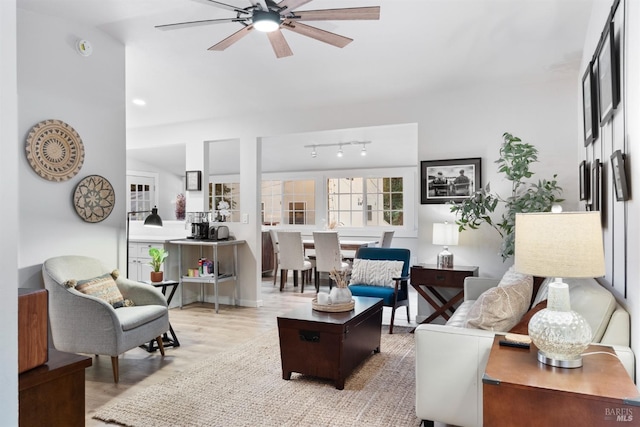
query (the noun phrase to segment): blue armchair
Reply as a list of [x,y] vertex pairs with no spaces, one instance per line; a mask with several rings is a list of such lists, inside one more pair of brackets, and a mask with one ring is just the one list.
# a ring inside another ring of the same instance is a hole
[[364,283],[354,283],[353,276],[349,288],[353,296],[361,296],[382,298],[384,306],[391,307],[392,311],[389,333],[393,334],[393,326],[397,307],[405,306],[407,310],[407,320],[410,321],[408,290],[409,271],[410,261],[410,250],[398,248],[362,247],[356,253],[355,259],[395,261],[403,261],[401,277],[393,277],[394,286],[375,286]]

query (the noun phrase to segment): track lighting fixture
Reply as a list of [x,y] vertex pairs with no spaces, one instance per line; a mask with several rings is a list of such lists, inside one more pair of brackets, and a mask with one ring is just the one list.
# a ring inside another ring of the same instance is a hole
[[317,147],[338,147],[337,157],[343,157],[344,153],[343,146],[360,145],[362,146],[360,153],[361,156],[366,156],[367,152],[366,145],[371,143],[373,141],[348,141],[346,142],[335,143],[323,144],[313,144],[303,146],[306,148],[311,148],[311,157],[315,159],[318,155]]

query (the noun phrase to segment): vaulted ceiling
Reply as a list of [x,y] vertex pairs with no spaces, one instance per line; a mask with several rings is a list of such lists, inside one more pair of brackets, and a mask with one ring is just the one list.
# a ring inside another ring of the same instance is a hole
[[[381,6],[380,21],[316,21],[308,24],[355,39],[342,49],[288,31],[284,34],[295,55],[277,59],[265,34],[254,31],[223,52],[213,52],[206,49],[241,28],[239,23],[227,23],[165,32],[154,29],[156,25],[187,21],[235,17],[234,12],[193,0],[18,0],[18,7],[98,27],[126,45],[126,90],[128,101],[142,97],[148,104],[142,108],[131,104],[127,106],[127,127],[131,128],[217,117],[235,116],[269,110],[301,109],[426,94],[432,91],[494,81],[539,81],[563,74],[579,75],[578,67],[592,0],[313,0],[298,9],[305,10],[371,6]],[[221,0],[225,3],[241,8],[251,6],[250,0]]]

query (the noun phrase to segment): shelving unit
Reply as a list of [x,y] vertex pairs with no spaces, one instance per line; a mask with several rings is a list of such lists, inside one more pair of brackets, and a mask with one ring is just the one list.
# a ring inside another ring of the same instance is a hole
[[[244,240],[213,241],[189,239],[182,239],[178,240],[172,240],[168,243],[174,244],[178,246],[178,263],[179,279],[181,287],[181,299],[180,306],[182,309],[184,298],[184,284],[189,283],[200,283],[200,301],[204,301],[204,285],[213,285],[215,302],[215,310],[217,314],[219,310],[219,284],[231,281],[237,282],[238,262],[238,246],[247,243]],[[212,276],[190,277],[185,274],[184,264],[182,258],[182,248],[185,246],[200,246],[200,258],[204,257],[205,248],[211,248],[211,258],[214,270]],[[233,252],[233,268],[231,272],[226,272],[222,274],[218,271],[219,267],[219,249],[227,247],[232,248]],[[236,290],[234,287],[233,302],[235,306]]]

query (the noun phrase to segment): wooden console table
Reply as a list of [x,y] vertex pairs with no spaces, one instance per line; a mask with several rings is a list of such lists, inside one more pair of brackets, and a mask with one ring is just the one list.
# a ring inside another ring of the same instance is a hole
[[[410,276],[410,284],[415,288],[419,295],[427,301],[436,311],[420,323],[430,323],[441,315],[446,321],[455,310],[454,305],[463,299],[464,293],[464,279],[469,276],[478,276],[479,267],[475,266],[456,266],[452,268],[444,269],[437,268],[437,265],[427,264],[418,264],[411,267]],[[459,289],[459,292],[449,299],[446,298],[438,292],[436,288],[454,288]],[[433,296],[433,297],[426,291],[428,290]]]
[[[499,340],[504,336],[498,335],[494,340],[483,378],[483,425],[496,427],[517,425],[522,426],[640,426],[640,394],[622,364],[615,356],[604,354],[583,355],[583,367],[570,369],[550,367],[537,361],[537,348],[532,344],[530,349],[499,346]],[[615,353],[610,346],[591,345],[584,353],[597,352]]]
[[84,369],[92,365],[92,358],[85,356],[61,352],[49,347],[48,362],[19,375],[19,425],[24,426],[45,426],[52,427],[85,426],[85,374]]

